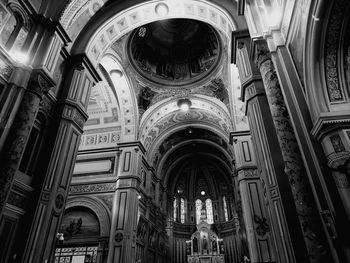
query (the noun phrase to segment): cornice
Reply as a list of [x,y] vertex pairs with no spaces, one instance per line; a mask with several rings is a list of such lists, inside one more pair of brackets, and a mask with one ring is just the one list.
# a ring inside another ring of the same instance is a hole
[[317,120],[316,121],[311,131],[311,134],[318,140],[322,139],[322,137],[331,132],[342,128],[350,128],[350,115],[343,112],[337,113],[331,112],[327,112],[329,113],[321,113]]

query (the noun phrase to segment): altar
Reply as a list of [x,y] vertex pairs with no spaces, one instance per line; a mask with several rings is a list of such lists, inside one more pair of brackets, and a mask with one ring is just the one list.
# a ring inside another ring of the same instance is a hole
[[187,263],[224,263],[224,246],[223,239],[218,238],[217,234],[211,230],[211,225],[206,222],[205,210],[204,213],[201,213],[201,219],[197,226],[197,232],[193,233],[190,240],[186,241],[186,245]]

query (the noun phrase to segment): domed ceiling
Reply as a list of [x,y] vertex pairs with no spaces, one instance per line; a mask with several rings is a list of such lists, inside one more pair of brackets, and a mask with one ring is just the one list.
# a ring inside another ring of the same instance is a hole
[[169,19],[154,22],[142,26],[134,30],[129,38],[128,49],[128,53],[131,63],[139,74],[155,83],[164,85],[177,86],[190,84],[203,78],[211,73],[220,60],[221,48],[219,37],[215,30],[208,24],[196,20],[186,19]]

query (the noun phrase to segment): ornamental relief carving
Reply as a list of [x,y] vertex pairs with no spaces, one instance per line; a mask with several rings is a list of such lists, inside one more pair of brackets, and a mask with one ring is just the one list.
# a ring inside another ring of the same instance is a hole
[[74,185],[70,187],[70,194],[85,193],[104,192],[106,192],[115,191],[116,187],[115,183],[106,183],[102,184],[98,184],[80,185]]
[[[344,92],[341,86],[340,78],[340,74],[343,72],[338,68],[339,62],[339,44],[341,40],[341,35],[343,23],[346,13],[348,2],[349,1],[344,0],[340,1],[335,1],[335,3],[330,17],[330,21],[327,30],[326,38],[325,55],[325,74],[329,99],[331,103],[335,102],[344,101]],[[348,71],[348,67],[347,62],[348,58],[346,56],[345,61],[345,70]]]

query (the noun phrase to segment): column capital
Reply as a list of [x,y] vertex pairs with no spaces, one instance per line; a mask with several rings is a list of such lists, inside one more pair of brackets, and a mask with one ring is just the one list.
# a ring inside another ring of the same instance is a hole
[[90,60],[85,53],[81,53],[70,57],[68,62],[69,66],[73,68],[79,70],[81,70],[85,69],[89,71],[95,82],[98,82],[102,80],[102,79],[97,71],[93,65]]
[[259,69],[261,65],[261,64],[267,60],[271,59],[271,54],[266,41],[262,39],[258,39],[260,40],[255,40],[253,43],[254,47],[252,51],[253,53],[252,55],[254,63],[256,64]]
[[118,147],[122,150],[124,148],[131,147],[135,147],[135,150],[140,150],[142,153],[143,155],[146,151],[146,150],[143,145],[140,141],[136,141],[132,142],[128,142],[118,143]]
[[23,88],[27,87],[29,81],[31,77],[32,68],[23,66],[22,66],[14,68],[10,78],[9,83],[11,83],[18,87]]
[[27,90],[35,93],[40,97],[42,97],[44,93],[47,93],[51,88],[55,86],[54,82],[48,74],[42,69],[34,69],[31,74],[28,85]]

